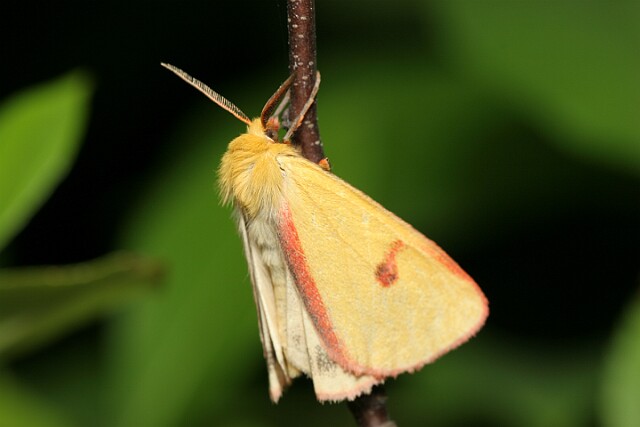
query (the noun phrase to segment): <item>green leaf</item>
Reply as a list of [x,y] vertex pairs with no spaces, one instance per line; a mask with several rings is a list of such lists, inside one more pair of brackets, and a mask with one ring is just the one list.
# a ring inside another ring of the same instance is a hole
[[514,342],[505,336],[493,337],[486,332],[482,332],[468,343],[411,376],[402,376],[388,385],[389,394],[400,408],[392,413],[398,413],[398,425],[418,425],[426,418],[434,425],[469,425],[481,418],[483,425],[496,425],[526,427],[576,427],[588,425],[593,415],[591,409],[596,399],[595,390],[597,379],[598,353],[593,347],[569,345],[559,350],[544,346]]
[[24,352],[51,340],[72,328],[129,300],[156,283],[161,275],[161,266],[157,261],[129,254],[115,254],[97,260],[70,266],[33,267],[0,270],[0,358],[4,359]]
[[460,74],[473,81],[480,82],[498,97],[513,103],[514,110],[529,114],[547,129],[557,134],[560,147],[579,156],[610,164],[640,173],[640,121],[637,116],[640,105],[640,58],[638,54],[640,35],[640,1],[605,2],[547,1],[532,2],[478,1],[447,1],[435,2],[441,13],[439,17],[448,45],[445,52],[452,57]]
[[[141,198],[120,245],[162,257],[170,266],[171,276],[156,298],[146,300],[135,307],[115,325],[111,333],[108,377],[112,382],[109,387],[116,418],[108,424],[114,426],[157,427],[188,424],[183,419],[196,415],[198,408],[211,414],[223,411],[249,371],[248,367],[263,366],[252,294],[240,241],[229,209],[219,205],[214,172],[222,150],[233,136],[242,130],[242,126],[222,112],[217,116],[233,131],[226,132],[211,119],[216,116],[208,107],[201,119],[184,127],[188,130],[175,138],[175,152],[167,155],[168,162]],[[266,386],[263,397],[269,399]]]
[[91,83],[84,73],[72,72],[55,80],[23,91],[4,101],[0,108],[0,251],[8,242],[26,223],[48,197],[70,168],[79,146],[88,118]]
[[[392,65],[342,59],[324,62],[327,75],[339,74],[321,91],[322,101],[321,131],[327,155],[331,160],[334,173],[361,190],[447,248],[447,242],[470,242],[491,229],[491,221],[501,228],[506,217],[518,221],[579,202],[589,206],[598,206],[602,199],[593,197],[594,188],[608,188],[611,178],[594,172],[574,157],[559,152],[535,135],[515,127],[495,100],[462,80],[412,58],[398,58]],[[381,108],[379,100],[392,100],[392,108]]]
[[59,412],[49,405],[41,401],[27,390],[22,387],[5,374],[0,371],[0,415],[0,427],[67,427],[71,425]]
[[638,405],[638,396],[640,396],[640,299],[637,295],[628,308],[615,334],[607,356],[603,382],[601,405],[603,424],[609,427],[632,427],[640,425],[640,405]]
[[[472,87],[415,58],[399,58],[392,64],[369,61],[354,61],[344,57],[326,65],[327,70],[341,73],[322,89],[322,114],[320,126],[327,154],[331,160],[335,174],[372,197],[388,209],[419,228],[423,224],[428,224],[430,230],[440,230],[443,234],[464,235],[461,225],[471,223],[476,215],[475,200],[487,192],[486,182],[473,175],[477,169],[476,152],[498,151],[503,147],[482,145],[487,130],[496,127],[497,117],[496,108]],[[386,108],[381,108],[379,100],[391,100]]]

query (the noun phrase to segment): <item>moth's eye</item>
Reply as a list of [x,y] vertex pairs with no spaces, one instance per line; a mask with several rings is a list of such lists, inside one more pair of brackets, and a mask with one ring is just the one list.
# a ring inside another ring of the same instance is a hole
[[269,138],[274,141],[274,142],[278,140],[278,130],[277,128],[273,129],[274,128],[267,128],[265,131],[265,135]]

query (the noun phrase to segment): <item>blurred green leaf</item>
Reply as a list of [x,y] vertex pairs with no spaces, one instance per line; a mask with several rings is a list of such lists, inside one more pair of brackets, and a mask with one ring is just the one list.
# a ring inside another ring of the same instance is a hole
[[[415,58],[398,59],[392,64],[372,61],[367,58],[352,59],[339,57],[335,63],[326,64],[327,74],[333,77],[320,91],[321,112],[320,127],[327,154],[332,162],[334,173],[371,196],[386,207],[416,226],[418,220],[443,233],[464,234],[459,225],[472,221],[473,205],[482,190],[479,179],[469,179],[468,174],[476,169],[473,153],[477,150],[495,150],[499,147],[483,146],[483,133],[496,126],[500,118],[495,112],[496,107],[481,95],[463,82],[451,78],[440,70]],[[390,100],[386,108],[380,108],[380,100]],[[485,198],[482,206],[488,206]]]
[[32,215],[47,198],[70,167],[80,144],[88,118],[91,83],[84,73],[73,72],[47,83],[23,91],[4,101],[0,108],[0,251],[13,236],[24,226]]
[[[467,83],[415,58],[397,59],[394,64],[340,58],[325,65],[325,86],[320,92],[320,126],[326,152],[332,163],[334,173],[366,193],[438,242],[476,242],[495,227],[503,228],[506,221],[520,221],[578,203],[594,208],[599,203],[610,203],[604,198],[593,198],[594,190],[607,195],[613,179],[605,175],[598,174],[581,162],[550,147],[545,140],[514,125],[497,102]],[[392,100],[394,108],[380,108],[380,99]]]
[[560,136],[557,141],[563,148],[596,161],[610,163],[640,173],[640,121],[638,115],[640,104],[640,57],[637,53],[640,48],[640,1],[597,2],[554,1],[550,2],[523,2],[447,0],[434,3],[441,12],[442,28],[449,44],[447,54],[453,56],[460,74],[487,87],[489,91],[516,104],[517,109],[535,118]]
[[50,405],[46,404],[17,383],[1,372],[0,373],[0,427],[66,427],[71,425],[63,416]]
[[161,275],[161,266],[157,261],[129,254],[116,254],[93,261],[70,266],[32,267],[0,270],[0,358],[5,359],[33,348],[56,337],[70,329],[129,300],[156,283]]
[[[219,205],[215,183],[215,168],[228,141],[243,130],[243,126],[224,113],[208,107],[200,119],[185,126],[186,130],[173,139],[176,153],[167,154],[167,163],[140,201],[127,227],[121,245],[161,257],[170,264],[172,274],[162,292],[132,309],[112,330],[109,378],[112,383],[109,387],[116,417],[109,426],[156,427],[182,425],[185,417],[194,417],[198,409],[213,413],[221,412],[236,393],[249,366],[255,366],[261,358],[255,310],[244,258],[230,210]],[[231,132],[211,120],[224,120]],[[203,408],[194,408],[194,401],[200,401]],[[269,399],[265,386],[264,398]]]
[[640,406],[637,401],[640,394],[640,299],[637,295],[626,311],[615,334],[606,359],[601,400],[602,420],[607,427],[634,427],[640,425]]
[[494,425],[518,427],[582,427],[589,424],[595,399],[598,358],[597,349],[567,345],[562,349],[553,351],[546,347],[514,342],[505,336],[498,338],[481,332],[478,337],[412,376],[403,376],[388,385],[393,413],[397,413],[399,425],[420,425],[428,418],[430,425],[476,425],[480,420],[480,425]]

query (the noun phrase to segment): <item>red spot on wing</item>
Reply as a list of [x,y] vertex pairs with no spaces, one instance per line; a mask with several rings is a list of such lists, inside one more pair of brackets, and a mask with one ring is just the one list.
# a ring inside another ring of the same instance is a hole
[[307,310],[326,347],[327,352],[332,360],[345,367],[350,365],[342,343],[337,336],[334,329],[321,296],[317,288],[315,281],[310,272],[302,245],[290,211],[285,204],[280,213],[279,238],[288,266],[294,277],[298,290],[301,294]]
[[377,281],[384,287],[389,287],[397,281],[399,277],[399,273],[396,258],[398,252],[406,245],[400,240],[396,240],[391,245],[389,252],[385,255],[385,259],[377,266],[375,274]]

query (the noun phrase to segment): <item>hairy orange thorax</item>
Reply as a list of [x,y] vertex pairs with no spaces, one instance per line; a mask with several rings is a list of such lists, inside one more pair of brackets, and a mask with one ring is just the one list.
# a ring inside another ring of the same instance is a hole
[[232,202],[248,214],[251,218],[256,216],[259,212],[267,212],[274,213],[278,211],[282,198],[283,175],[277,159],[278,156],[299,156],[298,152],[290,145],[276,142],[267,136],[259,118],[254,120],[248,127],[247,132],[239,136],[229,143],[227,152],[223,156],[218,173],[219,182],[222,198],[225,203]]

